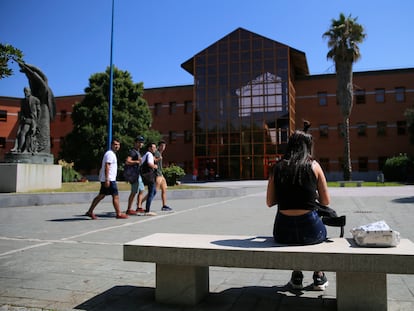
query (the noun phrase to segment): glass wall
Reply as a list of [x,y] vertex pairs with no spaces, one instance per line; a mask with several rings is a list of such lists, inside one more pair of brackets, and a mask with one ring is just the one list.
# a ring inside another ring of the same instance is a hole
[[244,30],[238,29],[201,52],[194,57],[195,97],[195,158],[201,178],[209,179],[266,179],[268,165],[282,152],[287,140],[289,128],[289,96],[288,92],[289,70],[289,47]]

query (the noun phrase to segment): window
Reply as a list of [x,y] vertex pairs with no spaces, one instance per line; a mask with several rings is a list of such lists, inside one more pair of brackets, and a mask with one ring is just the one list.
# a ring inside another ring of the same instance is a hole
[[356,104],[365,104],[366,100],[365,99],[365,90],[361,89],[357,89],[355,92],[356,102]]
[[169,105],[169,114],[172,115],[176,113],[176,102],[170,102]]
[[329,162],[329,158],[321,158],[320,157],[319,162],[324,172],[328,172],[330,171]]
[[177,133],[173,131],[170,131],[169,134],[169,143],[171,144],[176,142],[177,140]]
[[0,110],[0,121],[6,122],[7,120],[7,111],[5,110]]
[[397,121],[397,135],[401,136],[406,135],[407,129],[406,121]]
[[186,130],[185,132],[184,130],[184,142],[187,143],[191,143],[192,141],[193,136],[192,131],[190,131]]
[[62,110],[61,112],[61,116],[60,119],[62,122],[66,120],[67,116],[67,111],[66,110]]
[[154,106],[154,115],[156,116],[160,116],[161,114],[162,104],[160,103],[155,103]]
[[379,88],[375,89],[375,99],[376,103],[384,103],[385,101],[385,89],[383,88]]
[[344,137],[345,133],[345,131],[343,123],[339,123],[337,127],[338,136],[340,137]]
[[403,87],[396,87],[395,90],[395,98],[396,102],[405,102],[405,88]]
[[385,121],[378,121],[377,124],[377,136],[386,136],[387,122]]
[[367,134],[367,124],[365,123],[357,123],[357,132],[358,136],[363,137],[361,136],[366,136]]
[[344,168],[344,161],[343,157],[339,157],[338,160],[338,164],[342,171]]
[[361,172],[367,172],[368,170],[368,157],[359,157],[358,160],[358,171]]
[[328,137],[328,134],[329,128],[327,124],[323,124],[319,126],[319,131],[320,137]]
[[327,104],[327,93],[325,92],[318,92],[318,102],[320,106],[326,106]]
[[4,137],[0,137],[0,148],[3,149],[5,148],[6,144],[6,138]]
[[186,114],[190,114],[192,113],[193,109],[192,101],[185,101],[184,105],[185,113]]

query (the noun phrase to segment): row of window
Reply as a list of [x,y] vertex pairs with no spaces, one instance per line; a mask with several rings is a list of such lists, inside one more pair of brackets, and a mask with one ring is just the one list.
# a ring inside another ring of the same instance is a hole
[[[380,156],[375,160],[371,160],[367,157],[358,157],[356,165],[356,169],[360,172],[368,172],[369,170],[369,163],[377,163],[377,170],[381,172],[383,168],[388,157],[384,156]],[[330,172],[331,170],[331,163],[336,162],[335,164],[339,163],[341,167],[343,163],[343,158],[338,158],[338,160],[334,160],[332,161],[328,158],[320,158],[318,161],[325,172]],[[336,170],[337,169],[337,165],[335,165]]]
[[184,140],[184,143],[192,143],[193,136],[193,132],[189,130],[185,130],[183,134],[181,135],[178,132],[174,131],[169,131],[168,136],[169,143],[172,144],[176,143],[179,135],[180,136],[183,136]]
[[[356,123],[357,135],[362,137],[367,136],[367,132],[369,127],[376,128],[377,136],[386,136],[388,128],[396,128],[396,132],[398,136],[402,136],[407,135],[407,121],[398,121],[394,124],[389,125],[386,121],[378,121],[376,126],[368,126],[368,123],[362,122]],[[319,127],[319,137],[325,138],[329,136],[329,128],[328,124],[320,124]],[[344,127],[342,123],[337,126],[336,130],[339,136],[344,136]]]
[[[184,139],[184,143],[192,143],[192,139],[193,135],[192,131],[186,131],[181,135],[178,132],[174,131],[170,131],[168,134],[168,139],[170,144],[176,143],[179,136],[184,136],[183,137]],[[6,137],[0,137],[0,149],[4,149],[6,146]],[[52,149],[54,145],[54,138],[52,137],[50,139]],[[60,137],[60,143],[62,143],[64,139],[64,137]]]
[[[176,102],[169,102],[168,105],[168,113],[169,115],[173,115],[177,113],[177,108],[181,105]],[[164,105],[161,103],[154,103],[153,108],[154,117],[155,116],[161,116],[162,114],[162,109]],[[191,114],[193,111],[193,105],[192,101],[184,101],[184,113],[187,114]]]
[[[0,110],[0,122],[7,122],[7,110]],[[60,113],[60,121],[64,122],[67,118],[68,114],[66,110],[61,110]]]
[[[366,95],[375,95],[375,103],[385,103],[385,97],[386,93],[394,93],[394,98],[396,102],[405,102],[406,98],[405,94],[406,92],[405,87],[397,87],[392,91],[386,91],[385,88],[376,88],[374,92],[368,92],[364,89],[356,89],[354,93],[355,97],[355,104],[366,104]],[[318,102],[320,106],[326,106],[328,103],[328,92],[317,92]]]

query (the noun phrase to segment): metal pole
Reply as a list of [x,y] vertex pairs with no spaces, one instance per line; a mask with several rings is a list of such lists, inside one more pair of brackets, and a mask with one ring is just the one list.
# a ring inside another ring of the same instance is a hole
[[110,75],[109,98],[108,129],[108,151],[111,147],[112,135],[112,113],[113,93],[113,60],[112,62],[113,56],[113,38],[114,18],[114,0],[112,0],[112,12],[111,33],[110,54]]

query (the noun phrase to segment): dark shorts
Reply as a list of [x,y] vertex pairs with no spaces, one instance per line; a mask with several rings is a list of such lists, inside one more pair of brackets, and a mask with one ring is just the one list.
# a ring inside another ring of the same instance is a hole
[[101,182],[101,186],[100,191],[99,193],[105,195],[111,195],[113,196],[118,195],[118,190],[116,181],[111,181],[109,187],[105,187],[105,182]]
[[273,233],[275,241],[278,243],[292,245],[307,245],[320,243],[326,240],[327,231],[325,226],[322,222],[316,211],[310,211],[309,213],[299,216],[287,216],[280,213],[277,213],[274,225]]

